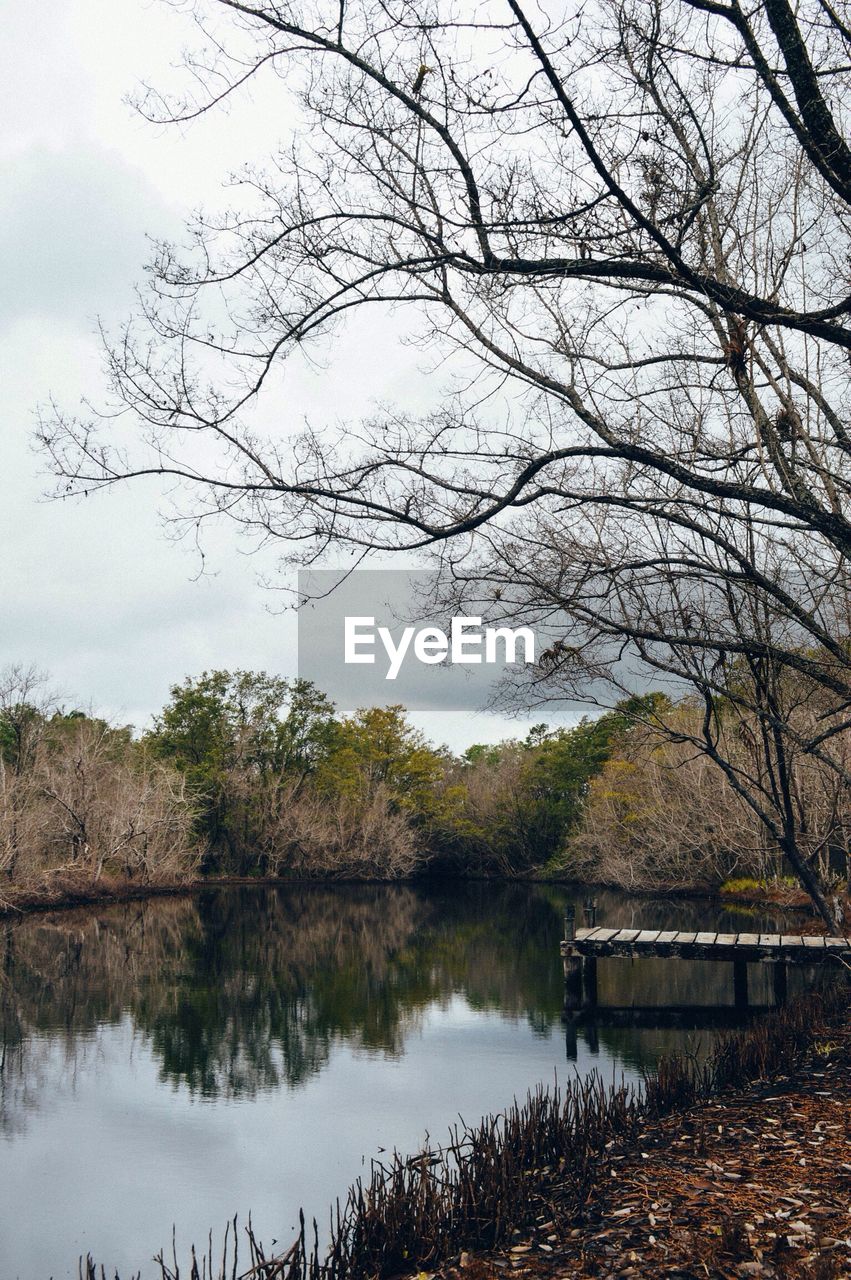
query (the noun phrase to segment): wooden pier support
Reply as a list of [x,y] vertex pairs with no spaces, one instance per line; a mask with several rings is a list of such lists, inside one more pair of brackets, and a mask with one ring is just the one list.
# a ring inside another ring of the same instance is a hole
[[748,973],[747,960],[738,958],[733,961],[734,1006],[738,1009],[746,1009],[748,1005]]
[[778,1007],[786,1004],[787,994],[787,965],[782,961],[777,961],[772,966],[773,989],[774,993],[775,1003]]
[[565,1011],[576,1011],[582,1008],[583,980],[583,964],[582,957],[565,957],[563,964],[564,970],[564,1005]]
[[[774,1005],[783,1005],[787,995],[787,970],[789,965],[851,964],[851,936],[796,935],[698,932],[607,928],[597,927],[595,923],[581,929],[576,929],[576,908],[572,906],[565,911],[565,938],[561,945],[564,968],[566,1013],[596,1008],[597,1004],[597,959],[608,957],[650,957],[731,962],[733,971],[733,1008],[741,1014],[749,1009],[748,964],[759,962],[771,964]],[[596,904],[590,898],[585,905],[586,920],[595,921]]]
[[565,942],[571,942],[575,939],[576,933],[576,915],[575,906],[569,906],[565,909],[564,926]]
[[582,978],[583,1008],[590,1008],[596,1007],[598,1000],[597,969],[597,961],[595,957],[584,957],[582,964]]
[[566,1013],[595,1007],[597,1003],[597,962],[595,957],[565,957],[563,964],[564,970],[565,994],[564,1006]]
[[599,957],[618,956],[636,958],[654,956],[658,957],[753,963],[760,962],[806,965],[851,961],[851,937],[839,936],[834,937],[794,935],[643,930],[634,928],[575,928],[575,914],[572,929],[562,944],[562,955],[571,957],[588,956]]

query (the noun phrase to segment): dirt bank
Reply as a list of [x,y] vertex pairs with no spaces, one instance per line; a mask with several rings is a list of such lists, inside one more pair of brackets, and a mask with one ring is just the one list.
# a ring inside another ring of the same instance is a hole
[[160,896],[191,892],[205,885],[208,881],[179,879],[148,882],[106,875],[96,879],[71,873],[59,873],[45,876],[41,882],[24,886],[0,885],[0,919],[29,913],[144,899]]

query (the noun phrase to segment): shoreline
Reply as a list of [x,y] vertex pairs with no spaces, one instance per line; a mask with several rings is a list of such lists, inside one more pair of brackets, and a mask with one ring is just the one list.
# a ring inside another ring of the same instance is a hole
[[498,1250],[464,1253],[431,1271],[431,1280],[492,1280],[510,1273],[533,1280],[605,1280],[632,1277],[756,1276],[769,1280],[833,1280],[851,1274],[851,1235],[847,1226],[851,1171],[847,1115],[851,1097],[851,1026],[845,1013],[828,1015],[799,1063],[738,1088],[722,1090],[652,1119],[639,1134],[614,1145],[580,1213],[561,1216],[557,1196],[549,1196],[547,1215],[530,1231],[518,1231]]
[[[42,913],[111,905],[160,897],[190,895],[210,888],[249,887],[263,888],[330,887],[346,885],[413,885],[444,882],[565,886],[586,891],[609,890],[635,897],[675,901],[681,899],[712,903],[716,908],[735,907],[811,911],[810,901],[803,891],[782,886],[773,893],[754,891],[728,893],[705,886],[642,889],[557,877],[527,876],[512,877],[440,874],[391,879],[368,877],[303,877],[214,875],[147,883],[111,876],[103,876],[97,880],[59,873],[40,886],[16,889],[12,885],[0,890],[0,921]],[[820,923],[813,913],[813,923]]]
[[[641,1091],[592,1076],[555,1091],[538,1089],[526,1102],[456,1134],[449,1147],[390,1159],[353,1187],[338,1214],[327,1253],[301,1214],[301,1230],[284,1253],[268,1254],[248,1230],[225,1235],[224,1249],[211,1249],[209,1280],[248,1280],[262,1274],[272,1280],[485,1280],[515,1274],[533,1280],[624,1280],[628,1277],[725,1280],[752,1275],[770,1280],[835,1280],[851,1271],[849,1109],[851,1105],[851,995],[846,982],[797,1000],[721,1040],[702,1064],[689,1055],[671,1055],[646,1077]],[[174,1280],[178,1260],[156,1258],[161,1280]],[[100,1268],[88,1257],[79,1269],[84,1280],[99,1280]],[[212,1266],[217,1251],[222,1270]]]

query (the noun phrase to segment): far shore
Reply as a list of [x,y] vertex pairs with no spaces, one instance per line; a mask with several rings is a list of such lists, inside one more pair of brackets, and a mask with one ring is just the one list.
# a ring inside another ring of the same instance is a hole
[[[716,909],[737,906],[750,909],[767,908],[800,911],[812,909],[804,891],[785,884],[773,884],[729,892],[705,885],[640,887],[578,881],[564,876],[529,876],[425,875],[404,879],[381,879],[373,877],[304,877],[212,875],[147,882],[105,874],[97,879],[65,872],[46,877],[41,884],[17,887],[11,885],[0,888],[0,920],[36,913],[101,906],[168,896],[190,895],[210,888],[231,887],[329,887],[358,884],[420,884],[440,879],[466,882],[515,883],[570,886],[588,894],[598,890],[611,890],[639,898],[704,900]],[[813,913],[813,925],[822,926]]]

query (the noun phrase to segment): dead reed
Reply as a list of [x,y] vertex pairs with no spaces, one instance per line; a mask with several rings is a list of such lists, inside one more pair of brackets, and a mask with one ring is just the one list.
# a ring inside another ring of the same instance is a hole
[[[373,1162],[369,1180],[359,1180],[332,1212],[329,1246],[321,1250],[316,1222],[309,1233],[302,1213],[299,1235],[285,1254],[267,1259],[249,1224],[244,1234],[248,1267],[240,1266],[240,1240],[235,1219],[228,1227],[221,1252],[192,1253],[186,1270],[181,1272],[174,1248],[172,1260],[155,1259],[162,1280],[377,1280],[432,1267],[464,1250],[493,1249],[533,1224],[543,1204],[557,1204],[562,1221],[579,1220],[599,1178],[606,1171],[613,1146],[629,1145],[648,1120],[676,1109],[686,1108],[719,1091],[794,1072],[830,1022],[848,1014],[848,991],[844,986],[794,1001],[745,1030],[723,1036],[705,1063],[680,1054],[664,1058],[638,1089],[620,1083],[607,1086],[597,1073],[552,1089],[540,1088],[502,1115],[454,1130],[446,1147],[407,1158],[395,1153],[388,1163]],[[90,1258],[80,1264],[80,1280],[111,1280]]]

